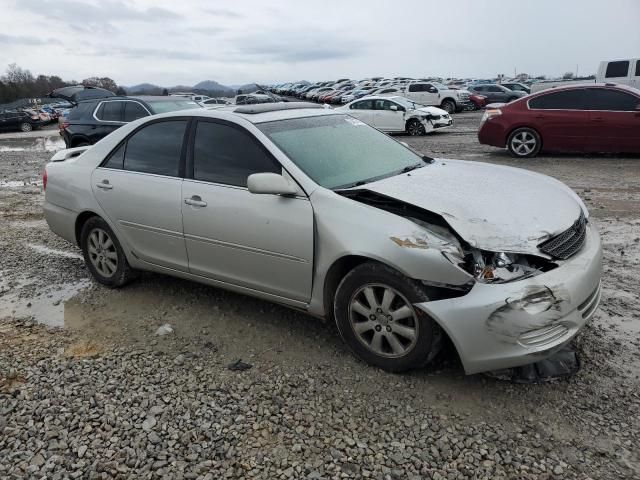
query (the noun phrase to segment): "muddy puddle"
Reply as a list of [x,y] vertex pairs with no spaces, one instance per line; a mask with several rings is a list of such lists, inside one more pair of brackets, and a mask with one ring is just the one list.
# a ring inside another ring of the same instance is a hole
[[46,288],[34,288],[27,280],[7,282],[3,280],[4,276],[0,274],[0,320],[7,318],[21,319],[30,318],[42,324],[52,327],[63,327],[65,324],[66,302],[91,285],[89,279],[73,283],[61,284]]
[[66,148],[63,139],[59,136],[46,136],[48,137],[24,138],[1,139],[0,144],[0,153],[5,152],[54,152]]

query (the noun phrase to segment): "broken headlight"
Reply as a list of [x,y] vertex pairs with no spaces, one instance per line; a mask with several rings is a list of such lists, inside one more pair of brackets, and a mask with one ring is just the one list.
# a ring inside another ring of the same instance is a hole
[[511,253],[499,252],[490,252],[476,249],[472,249],[465,257],[463,262],[454,261],[450,256],[444,255],[451,261],[470,273],[478,282],[487,283],[502,283],[519,280],[531,277],[550,270],[557,266],[553,263],[538,257]]

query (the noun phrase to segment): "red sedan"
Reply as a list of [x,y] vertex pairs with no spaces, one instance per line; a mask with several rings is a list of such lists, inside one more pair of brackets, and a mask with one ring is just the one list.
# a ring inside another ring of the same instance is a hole
[[478,133],[479,143],[509,149],[514,156],[523,158],[536,156],[541,150],[548,151],[640,153],[640,90],[622,85],[607,83],[553,88],[522,98],[509,104],[494,104],[487,107]]

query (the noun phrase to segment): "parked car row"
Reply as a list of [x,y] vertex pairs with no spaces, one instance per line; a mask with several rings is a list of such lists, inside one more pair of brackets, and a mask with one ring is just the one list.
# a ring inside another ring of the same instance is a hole
[[[456,112],[481,108],[487,103],[479,92],[473,92],[455,87],[450,87],[432,79],[414,79],[403,77],[388,79],[376,77],[357,81],[346,79],[308,84],[303,83],[275,85],[271,87],[272,91],[281,95],[293,96],[304,100],[333,105],[347,104],[357,99],[373,96],[401,96],[425,106],[431,106],[441,108],[450,114]],[[514,93],[513,98],[519,97],[520,93]],[[475,95],[472,100],[471,94]]]

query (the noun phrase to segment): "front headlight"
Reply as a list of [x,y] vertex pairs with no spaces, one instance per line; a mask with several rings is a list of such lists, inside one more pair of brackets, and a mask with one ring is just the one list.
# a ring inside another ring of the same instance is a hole
[[476,281],[483,283],[504,283],[532,277],[555,268],[557,265],[542,258],[534,256],[502,252],[494,252],[472,249],[462,258],[456,255],[444,254],[447,259],[472,275]]

